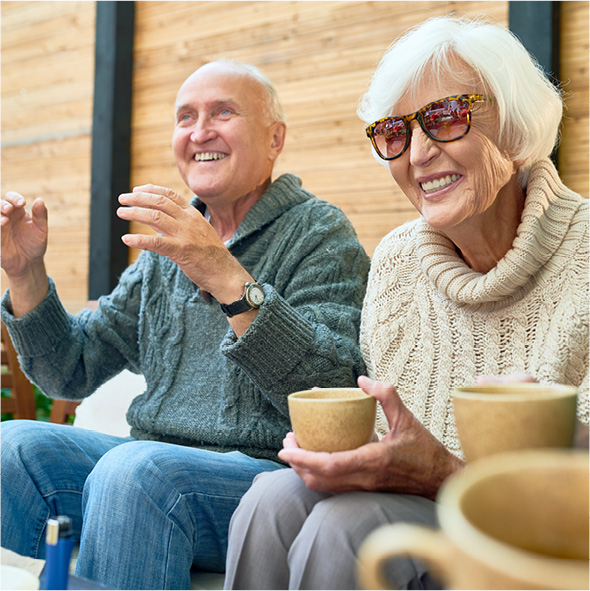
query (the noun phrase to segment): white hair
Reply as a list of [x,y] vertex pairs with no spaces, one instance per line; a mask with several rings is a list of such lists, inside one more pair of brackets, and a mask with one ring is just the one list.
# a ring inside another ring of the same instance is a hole
[[275,87],[268,77],[260,70],[256,66],[228,58],[221,58],[209,63],[210,64],[221,64],[253,78],[262,84],[267,96],[267,100],[268,116],[272,122],[285,122],[285,114],[281,104]]
[[391,45],[382,58],[373,76],[369,89],[361,99],[357,113],[366,124],[391,115],[396,104],[410,91],[427,77],[445,80],[452,79],[458,63],[463,62],[474,71],[476,78],[472,81],[482,88],[476,91],[494,96],[499,118],[498,143],[518,165],[521,182],[525,186],[529,169],[535,161],[550,155],[559,139],[560,124],[564,108],[561,91],[550,82],[535,59],[530,55],[516,36],[504,27],[482,20],[444,16],[432,18],[411,29]]

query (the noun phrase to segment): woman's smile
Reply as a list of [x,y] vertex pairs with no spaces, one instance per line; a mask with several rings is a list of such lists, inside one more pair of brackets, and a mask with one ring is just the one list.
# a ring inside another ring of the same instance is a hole
[[454,174],[447,174],[426,180],[417,180],[426,197],[455,185],[462,177],[461,175],[452,173]]

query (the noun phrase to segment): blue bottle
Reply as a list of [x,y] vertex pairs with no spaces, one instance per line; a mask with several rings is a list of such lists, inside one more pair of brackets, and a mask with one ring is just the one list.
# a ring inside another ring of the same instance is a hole
[[46,542],[45,589],[50,590],[61,590],[63,591],[68,589],[69,566],[74,543],[74,539],[72,525],[72,520],[68,516],[62,515],[55,518],[49,519],[47,523]]

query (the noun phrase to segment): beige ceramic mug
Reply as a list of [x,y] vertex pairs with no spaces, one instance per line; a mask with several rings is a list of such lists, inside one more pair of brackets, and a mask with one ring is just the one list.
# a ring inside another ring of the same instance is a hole
[[471,461],[490,454],[522,449],[556,447],[571,447],[574,441],[576,421],[577,388],[572,386],[531,383],[516,383],[512,384],[497,384],[456,388],[452,391],[456,428],[466,460]]
[[364,589],[390,589],[383,572],[385,563],[391,558],[408,554],[427,563],[433,575],[438,576],[449,589],[589,589],[588,557],[589,454],[578,450],[528,450],[494,455],[475,461],[446,481],[438,496],[437,513],[440,529],[434,530],[420,525],[398,524],[378,528],[366,539],[359,552],[359,577]]
[[373,437],[376,413],[376,399],[357,388],[319,388],[294,393],[288,396],[289,413],[294,434],[300,447],[312,451],[334,452],[354,449],[369,442]]

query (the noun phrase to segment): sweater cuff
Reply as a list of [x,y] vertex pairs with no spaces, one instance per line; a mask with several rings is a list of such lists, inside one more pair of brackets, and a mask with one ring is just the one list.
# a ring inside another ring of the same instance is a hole
[[231,329],[221,343],[221,352],[242,367],[260,388],[267,389],[276,388],[278,382],[282,382],[285,378],[314,345],[314,327],[280,296],[271,285],[263,284],[266,298],[253,323],[239,340]]
[[49,277],[49,290],[44,300],[32,310],[18,318],[14,318],[9,290],[6,291],[0,303],[2,319],[8,330],[15,349],[22,357],[39,357],[47,354],[55,350],[60,342],[70,333],[70,321],[69,316],[59,300],[54,282]]

